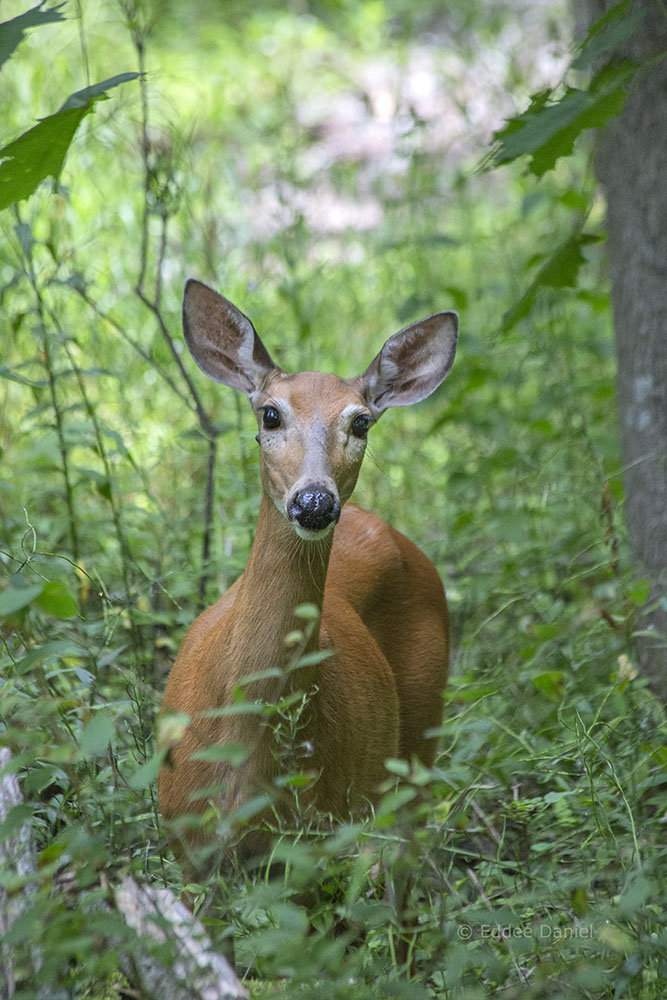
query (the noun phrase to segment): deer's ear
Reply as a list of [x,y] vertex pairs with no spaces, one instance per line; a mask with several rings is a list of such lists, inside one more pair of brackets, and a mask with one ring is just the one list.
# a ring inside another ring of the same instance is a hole
[[458,336],[458,317],[455,312],[449,311],[436,314],[405,328],[389,339],[361,377],[362,387],[369,409],[377,416],[388,408],[416,403],[429,395],[441,384],[453,364]]
[[266,375],[276,367],[249,319],[228,300],[203,283],[191,278],[186,281],[183,302],[183,328],[185,341],[193,358],[202,371],[211,378],[241,391],[250,396],[257,391]]

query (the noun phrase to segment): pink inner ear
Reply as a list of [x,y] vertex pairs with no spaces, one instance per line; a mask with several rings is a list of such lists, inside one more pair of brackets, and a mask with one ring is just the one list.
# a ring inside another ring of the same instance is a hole
[[436,314],[405,329],[387,341],[362,378],[366,381],[373,406],[380,412],[389,407],[408,405],[418,402],[432,393],[445,378],[454,359],[457,337],[457,321],[454,313]]
[[262,380],[275,366],[248,318],[230,302],[211,288],[193,279],[186,281],[183,305],[183,324],[186,343],[196,363],[211,378],[250,395],[255,391]]

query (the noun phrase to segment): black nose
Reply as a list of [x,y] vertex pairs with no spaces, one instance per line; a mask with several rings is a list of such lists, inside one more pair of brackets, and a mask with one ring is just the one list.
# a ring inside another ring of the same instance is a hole
[[340,504],[334,495],[326,488],[319,484],[312,484],[302,489],[292,497],[287,508],[288,517],[306,529],[316,531],[322,530],[331,524],[337,522],[340,516]]

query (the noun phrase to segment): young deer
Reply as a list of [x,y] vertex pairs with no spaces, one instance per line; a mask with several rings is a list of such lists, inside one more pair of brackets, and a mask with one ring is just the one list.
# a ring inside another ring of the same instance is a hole
[[[416,757],[428,766],[433,762],[436,742],[425,733],[440,722],[448,664],[448,617],[444,589],[435,567],[415,545],[376,516],[347,503],[356,484],[369,429],[387,408],[415,403],[432,393],[448,374],[455,355],[458,320],[455,312],[442,312],[407,327],[388,340],[363,375],[351,379],[313,372],[289,374],[274,364],[248,318],[211,288],[191,278],[184,287],[183,318],[185,341],[196,363],[209,377],[247,394],[259,424],[262,494],[257,528],[246,569],[232,587],[194,622],[185,637],[168,680],[162,711],[184,713],[189,719],[172,746],[158,777],[161,813],[176,832],[176,849],[187,856],[197,844],[215,841],[215,823],[178,826],[177,816],[230,814],[257,793],[271,786],[278,770],[275,736],[262,714],[234,711],[240,681],[247,699],[274,704],[292,688],[309,693],[299,737],[309,749],[308,769],[315,777],[305,797],[321,811],[342,818],[372,802],[385,775],[384,762],[388,757]],[[317,606],[322,618],[301,652],[331,651],[322,661],[285,672],[292,655],[284,637],[302,626],[294,610],[305,603]],[[239,767],[200,751],[237,743],[249,750],[244,763]],[[234,849],[246,857],[263,851],[265,834],[247,832]]]

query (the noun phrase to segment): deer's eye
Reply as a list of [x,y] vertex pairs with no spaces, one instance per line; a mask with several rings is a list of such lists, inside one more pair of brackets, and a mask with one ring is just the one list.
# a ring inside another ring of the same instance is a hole
[[268,430],[272,430],[278,428],[281,424],[280,414],[276,408],[272,406],[263,407],[263,420],[262,418],[263,427]]
[[352,422],[351,427],[352,434],[356,437],[362,439],[366,437],[369,428],[373,421],[370,416],[363,414],[358,414]]

